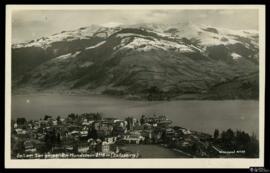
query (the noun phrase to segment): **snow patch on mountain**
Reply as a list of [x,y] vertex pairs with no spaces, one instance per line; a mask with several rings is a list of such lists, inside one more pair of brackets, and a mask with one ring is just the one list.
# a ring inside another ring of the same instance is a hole
[[[29,42],[16,44],[12,45],[13,48],[32,47],[40,47],[44,49],[50,47],[52,43],[62,41],[71,41],[79,39],[88,39],[92,37],[101,37],[105,38],[105,39],[124,28],[135,28],[140,29],[159,36],[164,38],[175,39],[187,38],[188,39],[195,39],[199,40],[202,47],[217,45],[229,45],[238,43],[242,43],[239,41],[239,37],[242,37],[250,39],[252,44],[256,45],[258,42],[258,31],[254,30],[234,30],[225,28],[215,27],[208,25],[199,25],[188,22],[184,23],[179,23],[170,25],[162,24],[151,24],[143,23],[145,24],[127,25],[121,25],[113,27],[93,25],[87,27],[83,27],[75,30],[67,31],[63,31],[59,33],[52,35],[48,37],[43,37]],[[116,37],[138,36],[140,34],[131,33],[119,33]],[[246,45],[247,47],[250,45]],[[92,47],[88,47],[89,49]]]
[[[195,38],[200,41],[200,44],[205,47],[209,46],[220,45],[229,45],[239,43],[241,42],[237,39],[237,37],[243,37],[251,39],[255,44],[256,42],[256,37],[259,33],[255,30],[235,30],[224,28],[215,27],[208,25],[197,25],[190,23],[180,23],[170,27],[171,30],[172,28],[175,32],[171,33],[171,38],[180,38],[178,39],[185,38],[190,39]],[[167,33],[163,35],[164,37]]]
[[85,48],[87,50],[96,48],[104,44],[106,41],[101,41],[101,42],[93,46],[92,46]]
[[13,44],[12,46],[13,48],[32,47],[40,47],[44,49],[45,49],[51,46],[51,44],[55,42],[66,41],[71,41],[81,39],[89,39],[89,38],[94,36],[95,33],[102,29],[100,26],[96,25],[92,25],[88,27],[84,27],[74,30],[67,31],[63,31],[59,33],[54,34],[48,37],[44,37],[24,43]]
[[56,57],[55,59],[58,60],[64,60],[69,58],[73,58],[77,57],[77,54],[78,56],[81,52],[82,51],[78,51],[74,53],[72,53],[74,54],[70,53]]
[[84,68],[85,67],[89,67],[95,63],[88,61],[86,62],[85,62],[78,67]]
[[67,53],[69,54],[62,55],[58,57],[54,58],[58,60],[63,60],[69,58],[71,55],[71,53]]
[[236,53],[231,53],[231,55],[233,58],[233,60],[237,60],[241,58],[242,56]]
[[167,33],[162,32],[164,31],[157,32],[159,31],[148,31],[149,33],[153,33],[161,37],[173,38],[171,39],[176,38]]
[[133,36],[140,37],[146,37],[143,35],[132,33],[119,33],[115,36],[118,37],[122,38],[127,37],[135,37]]
[[169,50],[173,50],[181,53],[188,52],[194,52],[194,50],[183,44],[180,44],[175,42],[164,40],[160,40],[156,39],[152,40],[139,37],[135,37],[132,41],[121,48],[119,49],[133,49],[139,51],[148,51],[156,49],[160,49],[165,51]]

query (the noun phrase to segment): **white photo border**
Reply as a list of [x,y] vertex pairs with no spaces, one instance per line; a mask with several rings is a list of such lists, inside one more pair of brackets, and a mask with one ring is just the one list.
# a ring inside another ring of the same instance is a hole
[[[6,42],[5,47],[6,51],[5,60],[5,126],[5,168],[244,168],[264,166],[264,123],[265,119],[264,111],[265,102],[264,104],[265,96],[265,21],[265,5],[202,5],[198,4],[196,5],[6,5]],[[259,147],[259,158],[245,159],[232,158],[226,159],[222,158],[200,159],[195,158],[187,159],[180,158],[172,159],[66,159],[22,160],[17,160],[11,159],[11,93],[11,31],[12,11],[17,10],[77,10],[79,9],[83,10],[104,9],[126,10],[153,9],[164,9],[169,10],[176,9],[191,9],[195,10],[202,9],[259,9],[259,81]]]

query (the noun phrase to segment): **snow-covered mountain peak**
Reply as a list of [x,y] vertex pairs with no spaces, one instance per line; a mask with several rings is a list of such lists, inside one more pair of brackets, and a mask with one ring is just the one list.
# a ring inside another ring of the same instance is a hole
[[[79,89],[90,91],[98,90],[106,94],[111,91],[122,94],[135,94],[147,99],[149,88],[154,86],[160,89],[159,94],[172,98],[186,94],[199,95],[205,92],[211,98],[223,98],[235,99],[234,95],[240,98],[257,98],[257,81],[259,52],[258,45],[258,33],[254,31],[235,30],[205,25],[199,25],[192,23],[162,24],[145,24],[109,26],[101,26],[93,25],[73,30],[59,32],[48,37],[44,37],[25,43],[13,45],[12,54],[12,77],[15,88],[31,87],[39,90],[56,89],[60,87],[67,88],[68,91]],[[244,88],[244,92],[238,92]]]
[[13,48],[32,47],[40,47],[45,49],[51,46],[52,43],[63,41],[71,41],[81,39],[88,39],[96,34],[99,36],[103,36],[103,35],[99,33],[106,32],[113,32],[111,28],[99,26],[100,25],[89,25],[91,26],[83,27],[82,27],[78,29],[65,31],[65,30],[58,33],[56,33],[48,37],[42,37],[28,42],[15,44],[12,45]]
[[182,23],[170,24],[165,24],[147,23],[128,25],[119,25],[121,24],[107,26],[95,25],[91,25],[86,27],[82,27],[78,29],[67,31],[63,31],[52,35],[48,37],[44,37],[24,43],[16,44],[12,46],[13,48],[32,47],[40,47],[44,49],[50,47],[52,43],[65,41],[67,42],[75,40],[85,40],[89,39],[93,37],[99,37],[105,39],[118,32],[124,29],[132,28],[144,30],[150,33],[153,33],[161,37],[165,37],[173,39],[181,39],[183,38],[200,40],[199,41],[202,47],[214,45],[222,45],[235,44],[241,41],[241,37],[248,38],[255,45],[258,41],[258,32],[253,30],[235,30],[217,27],[212,26],[208,25],[201,25],[195,24],[191,22],[180,22]]

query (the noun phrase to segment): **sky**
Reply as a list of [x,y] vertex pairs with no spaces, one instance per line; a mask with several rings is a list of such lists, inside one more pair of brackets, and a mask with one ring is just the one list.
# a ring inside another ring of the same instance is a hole
[[229,10],[231,9],[221,10],[144,10],[146,9],[138,10],[105,10],[101,9],[97,10],[90,10],[17,10],[12,12],[12,42],[16,43],[28,41],[45,36],[45,37],[65,30],[71,30],[91,25],[92,24],[107,26],[112,26],[120,24],[154,23],[169,24],[184,22],[191,22],[197,24],[204,24],[233,29],[258,29],[258,10],[246,9],[237,9]]

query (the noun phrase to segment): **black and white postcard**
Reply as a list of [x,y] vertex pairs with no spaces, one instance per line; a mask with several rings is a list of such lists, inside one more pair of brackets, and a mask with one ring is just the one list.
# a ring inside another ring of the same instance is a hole
[[7,5],[6,18],[6,61],[5,164],[7,168],[247,168],[251,166],[263,166],[264,158],[264,97],[265,75],[265,9],[263,5],[92,5]]

